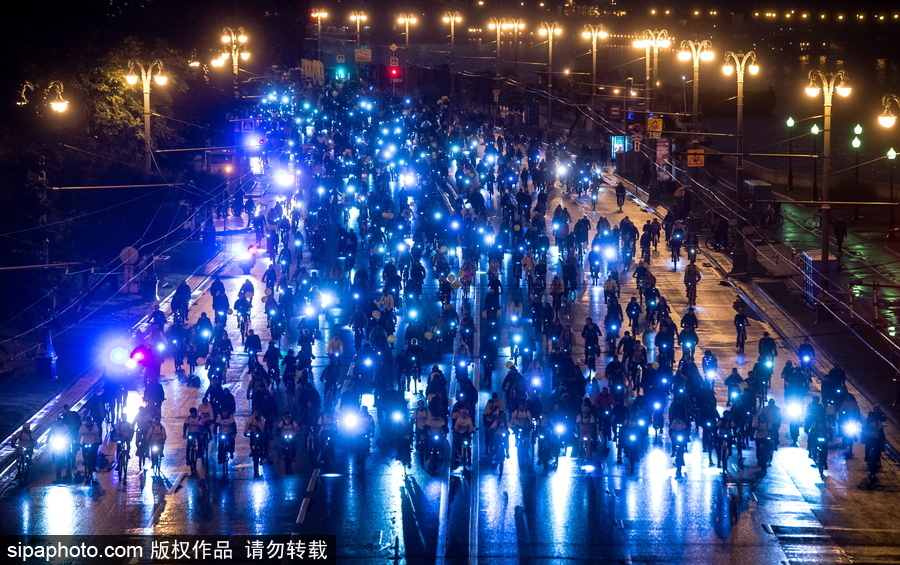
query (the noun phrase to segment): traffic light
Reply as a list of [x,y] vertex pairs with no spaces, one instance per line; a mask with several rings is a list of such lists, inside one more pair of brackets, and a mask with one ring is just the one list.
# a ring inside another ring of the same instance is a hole
[[401,80],[401,70],[399,66],[390,66],[388,69],[388,74],[389,78],[393,81],[397,81]]

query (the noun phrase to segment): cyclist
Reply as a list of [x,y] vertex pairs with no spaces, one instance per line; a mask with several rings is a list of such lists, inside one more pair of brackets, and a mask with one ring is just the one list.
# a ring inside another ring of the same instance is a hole
[[423,434],[426,430],[426,426],[428,418],[428,410],[424,400],[418,400],[417,405],[413,412],[413,418],[416,428],[415,430],[416,434],[417,446],[419,441],[423,436]]
[[680,324],[683,329],[688,329],[695,330],[699,325],[699,323],[695,313],[695,309],[692,307],[688,309],[688,311],[682,318]]
[[22,428],[11,437],[10,443],[16,450],[17,459],[27,456],[28,457],[33,457],[34,443],[35,443],[33,435],[34,435],[29,422],[24,422]]
[[690,427],[681,417],[677,417],[669,424],[669,431],[670,441],[672,444],[671,455],[675,457],[675,448],[676,438],[680,435],[686,437],[690,435]]
[[579,444],[582,448],[581,456],[586,459],[590,459],[597,436],[597,418],[594,416],[590,400],[586,398],[583,402],[580,412],[576,418],[576,423],[580,440]]
[[129,421],[124,414],[121,418],[113,427],[111,431],[113,441],[122,441],[124,449],[127,455],[130,451],[131,442],[134,436],[135,429],[133,423]]
[[475,428],[474,423],[468,409],[464,408],[453,415],[453,451],[454,457],[458,457],[462,454],[460,452],[464,441],[469,440],[471,446],[471,436]]
[[164,445],[167,438],[167,433],[165,428],[162,424],[158,415],[152,421],[146,432],[145,440],[151,447],[158,446],[160,453],[160,457],[164,457]]
[[223,441],[227,441],[225,448],[226,453],[229,458],[233,459],[235,446],[235,438],[237,431],[237,426],[233,417],[229,411],[223,409],[216,419],[215,422],[218,432],[217,433],[226,435],[226,439]]
[[[299,437],[301,429],[300,423],[293,419],[291,412],[285,412],[282,420],[277,424],[276,435],[283,438],[286,435],[291,435],[295,438]],[[268,443],[264,438],[264,447],[263,449],[264,457],[268,457]]]
[[248,329],[246,339],[244,345],[245,351],[248,355],[248,364],[254,366],[258,363],[257,356],[262,349],[262,345],[260,337],[255,332],[253,329]]
[[85,462],[86,469],[85,484],[93,484],[96,482],[93,477],[93,473],[96,469],[97,451],[102,441],[100,426],[94,422],[93,416],[88,415],[84,419],[78,433],[79,443],[82,447],[82,456]]
[[523,438],[527,441],[528,439],[526,435],[530,432],[533,417],[531,413],[527,408],[525,402],[519,402],[517,407],[511,414],[509,422],[510,427],[517,436],[520,429],[523,433]]
[[[254,409],[250,417],[246,418],[244,435],[249,438],[252,447],[257,441],[261,442],[262,450],[262,456],[264,459],[268,457],[268,439],[266,435],[267,428],[265,419],[258,409]],[[259,434],[259,439],[255,436]]]
[[687,296],[691,304],[696,303],[696,287],[702,278],[702,276],[699,269],[695,263],[689,263],[685,269],[683,279],[686,289]]
[[739,308],[737,313],[734,318],[733,323],[737,333],[736,346],[740,354],[744,352],[744,343],[746,340],[746,329],[749,325],[749,319],[744,313],[743,308]]
[[326,348],[327,353],[330,358],[335,359],[339,359],[343,354],[344,349],[342,340],[338,336],[335,332],[328,342]]
[[777,356],[777,345],[774,339],[770,337],[769,332],[764,332],[758,343],[759,356],[762,357],[770,356],[774,358]]
[[[270,341],[266,350],[263,356],[263,362],[266,364],[267,372],[275,381],[280,377],[279,364],[282,362],[283,356],[280,349],[274,341]],[[293,378],[295,374],[291,373],[289,377]],[[287,370],[284,375],[288,375]],[[297,370],[295,366],[293,370]]]
[[604,283],[604,302],[608,305],[613,300],[617,300],[620,294],[620,287],[617,278],[610,275]]

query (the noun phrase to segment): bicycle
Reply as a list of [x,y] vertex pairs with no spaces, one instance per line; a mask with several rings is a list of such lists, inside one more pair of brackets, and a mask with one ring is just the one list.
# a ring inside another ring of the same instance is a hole
[[817,212],[803,220],[803,227],[808,230],[813,231],[819,230],[821,227],[821,212]]
[[745,342],[747,338],[746,333],[746,328],[742,325],[736,328],[737,335],[736,336],[736,345],[739,353],[744,353]]
[[21,486],[25,486],[28,482],[31,467],[33,460],[33,448],[29,447],[27,448],[22,448],[17,458],[17,471],[16,478]]
[[249,313],[245,311],[238,311],[238,322],[239,330],[241,337],[241,343],[244,344],[249,330]]
[[696,306],[697,288],[696,283],[685,283],[686,289],[686,294],[688,301],[689,306]]
[[186,450],[186,461],[191,470],[191,476],[195,476],[197,474],[198,446],[198,439],[194,433],[190,433],[187,437]]
[[161,465],[163,449],[163,444],[158,442],[153,442],[150,447],[151,455],[151,468],[154,473],[158,476],[162,476],[161,469]]
[[706,239],[705,244],[708,250],[721,252],[728,251],[734,248],[735,242],[733,235],[728,235],[724,241],[720,241],[716,236],[711,236]]
[[681,258],[681,245],[673,245],[671,249],[671,258],[673,265],[673,271],[677,271],[677,265]]
[[682,477],[682,469],[685,463],[685,453],[687,441],[687,437],[685,432],[677,432],[674,438],[674,454],[676,469],[676,477]]
[[125,482],[127,475],[127,468],[130,457],[128,450],[128,443],[121,439],[117,441],[117,447],[115,465],[117,469],[119,481],[121,483]]

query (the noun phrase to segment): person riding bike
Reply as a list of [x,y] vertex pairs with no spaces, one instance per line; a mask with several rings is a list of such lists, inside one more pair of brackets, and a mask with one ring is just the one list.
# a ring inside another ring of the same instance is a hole
[[[252,446],[257,441],[261,442],[263,459],[268,456],[268,439],[266,435],[267,430],[266,421],[258,409],[254,409],[251,415],[245,422],[244,436],[249,437]],[[259,433],[259,439],[255,436]]]
[[86,462],[90,461],[91,465],[86,465],[86,470],[85,483],[90,484],[94,483],[93,473],[96,469],[97,451],[102,441],[101,432],[99,424],[95,423],[93,417],[89,415],[84,418],[84,421],[78,432],[78,442],[82,449],[82,456]]
[[471,436],[475,429],[474,423],[468,409],[464,408],[454,414],[453,421],[453,453],[455,457],[461,456],[461,451],[464,441],[468,440],[471,446]]
[[764,332],[758,343],[759,357],[765,357],[770,356],[773,358],[777,356],[777,345],[774,339],[770,336],[768,332]]
[[164,447],[167,437],[167,433],[165,428],[161,422],[159,416],[156,416],[152,421],[145,435],[145,440],[151,447],[154,446],[158,447],[160,453],[160,457],[164,457]]
[[33,453],[35,442],[34,433],[29,422],[25,422],[19,431],[13,434],[10,440],[10,445],[15,448],[17,457],[20,457],[24,454],[34,455]]
[[735,316],[733,320],[733,324],[736,330],[737,335],[736,346],[741,354],[744,350],[744,342],[746,339],[746,329],[749,325],[749,319],[744,313],[743,308],[740,308]]

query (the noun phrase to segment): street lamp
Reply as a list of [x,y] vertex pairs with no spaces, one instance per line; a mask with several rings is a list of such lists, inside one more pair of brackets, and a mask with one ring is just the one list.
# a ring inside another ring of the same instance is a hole
[[735,213],[737,232],[732,257],[732,274],[743,274],[747,272],[747,259],[742,230],[744,214],[744,182],[743,159],[744,150],[743,135],[744,89],[744,74],[748,71],[753,75],[757,74],[759,70],[754,50],[747,53],[727,51],[724,56],[726,63],[723,68],[723,72],[727,75],[736,74],[737,84],[737,95],[736,99],[737,111],[736,156],[736,196],[737,200]]
[[507,25],[507,20],[504,18],[497,19],[499,18],[491,17],[488,24],[488,29],[496,31],[495,63],[495,75],[499,77],[500,71],[500,58],[501,38],[501,34],[503,26]]
[[891,128],[896,122],[897,118],[891,111],[890,107],[892,102],[900,106],[900,97],[894,94],[884,94],[882,98],[883,113],[878,119],[879,123],[882,127]]
[[828,287],[830,232],[830,212],[828,179],[830,170],[831,127],[833,96],[836,91],[842,98],[850,95],[851,89],[848,85],[848,75],[843,69],[833,73],[812,69],[809,73],[809,83],[805,90],[809,96],[815,97],[822,93],[824,97],[823,128],[823,157],[821,222],[822,244],[821,270],[822,276],[821,287],[822,291],[821,300],[825,298],[824,293]]
[[543,21],[540,25],[539,35],[548,36],[548,58],[547,73],[548,107],[547,118],[548,131],[552,132],[553,123],[552,120],[552,74],[553,52],[553,36],[562,34],[562,30],[557,22],[548,23]]
[[[861,145],[861,141],[859,137],[862,133],[863,129],[861,125],[857,124],[853,129],[855,136],[852,141],[851,144],[854,150],[855,159],[854,174],[854,193],[858,196],[859,182],[859,150]],[[854,214],[853,221],[859,221],[859,206],[854,204]]]
[[318,60],[322,60],[322,55],[321,40],[322,30],[321,23],[322,19],[327,18],[329,14],[325,11],[321,9],[314,9],[311,14],[313,18],[316,18],[317,22],[317,50]]
[[890,148],[886,155],[890,165],[889,171],[890,177],[890,181],[889,185],[890,189],[889,197],[891,206],[889,206],[889,214],[888,239],[895,239],[895,231],[894,200],[894,184],[893,182],[894,162],[898,153],[892,148]]
[[128,72],[125,77],[126,83],[133,86],[141,80],[143,93],[144,150],[144,170],[148,175],[151,171],[151,163],[150,94],[151,81],[155,81],[157,85],[162,86],[167,83],[168,77],[163,73],[164,67],[162,62],[157,60],[147,65],[135,60],[130,60],[128,64]]
[[410,25],[418,23],[415,15],[410,13],[401,13],[398,17],[398,23],[399,23],[405,26],[405,31],[404,35],[405,39],[405,71],[404,73],[405,77],[404,81],[405,87],[405,91],[408,92],[409,78],[409,39]]
[[592,54],[592,81],[591,90],[592,94],[591,99],[592,110],[596,109],[597,73],[597,41],[599,37],[604,39],[608,37],[608,33],[602,24],[585,24],[582,36],[586,39],[590,39],[592,46],[591,50]]
[[514,36],[514,62],[516,75],[518,75],[518,33],[525,28],[525,24],[523,20],[519,19],[508,19],[504,25],[504,30],[512,29]]
[[226,47],[226,51],[222,53],[218,59],[212,61],[212,65],[216,67],[223,66],[225,62],[230,57],[232,61],[234,90],[234,94],[236,99],[240,98],[238,77],[239,71],[239,60],[249,60],[250,54],[246,50],[246,43],[248,39],[243,28],[239,27],[236,31],[230,27],[226,27],[222,33],[221,39]]
[[366,21],[367,17],[365,13],[358,11],[352,11],[350,15],[350,20],[356,22],[356,48],[359,49],[361,44],[360,39],[361,27],[360,29],[361,22]]
[[793,128],[795,124],[795,120],[790,116],[785,123],[789,129],[788,152],[788,179],[787,190],[793,190],[793,179],[792,154]]
[[[660,48],[668,48],[671,44],[671,39],[666,30],[648,30],[650,29],[635,33],[636,39],[633,44],[636,47],[645,49],[645,57],[646,79],[647,84],[648,110],[652,110],[653,104],[655,97],[655,86],[658,80],[658,53]],[[653,60],[652,71],[653,75],[651,81],[651,58],[650,60],[651,49],[653,54]]]
[[457,11],[446,11],[443,16],[444,23],[449,23],[450,28],[451,50],[450,48],[451,68],[451,98],[455,96],[456,88],[455,57],[455,24],[461,22],[462,20],[461,14]]
[[811,131],[813,143],[813,172],[812,195],[812,200],[819,200],[818,192],[817,171],[818,167],[817,162],[818,157],[817,152],[817,137],[821,130],[816,123],[811,127]]
[[[50,91],[55,89],[55,94],[49,102],[51,109],[60,113],[65,112],[68,106],[68,101],[63,98],[62,93],[64,89],[62,82],[57,80],[53,80],[43,89],[45,101],[50,95]],[[29,103],[26,95],[26,91],[33,91],[39,88],[29,81],[26,81],[22,86],[20,94],[20,100],[16,102],[19,106],[23,106]]]
[[714,57],[712,50],[712,43],[708,40],[697,41],[691,40],[685,40],[680,43],[682,51],[678,53],[678,58],[683,61],[691,60],[693,68],[693,97],[692,101],[693,129],[696,137],[699,129],[699,64],[701,60],[706,61],[711,61]]

